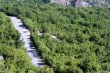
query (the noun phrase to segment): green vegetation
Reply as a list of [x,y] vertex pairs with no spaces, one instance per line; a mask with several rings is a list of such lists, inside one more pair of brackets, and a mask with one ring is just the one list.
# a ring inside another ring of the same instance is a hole
[[[0,73],[44,73],[42,72],[48,73],[52,70],[47,67],[45,69],[45,67],[41,69],[39,68],[37,68],[31,65],[31,63],[29,59],[29,56],[28,58],[25,50],[26,49],[24,49],[22,44],[24,44],[20,41],[19,40],[19,36],[20,36],[13,26],[12,25],[9,19],[5,14],[1,13],[0,14]],[[1,59],[1,56],[3,56],[3,59]]]
[[19,41],[19,35],[12,25],[8,17],[2,13],[0,13],[0,55],[3,56],[4,59],[0,61],[0,73],[22,73],[26,72],[30,70],[32,70],[29,59],[26,55],[26,53],[22,45],[21,41]]
[[[106,73],[103,71],[110,71],[110,10],[102,8],[81,8],[65,7],[60,5],[54,4],[33,4],[25,3],[21,4],[17,3],[8,3],[6,4],[0,4],[0,10],[8,15],[13,15],[17,16],[22,19],[23,22],[31,32],[32,34],[32,38],[36,47],[43,59],[50,68],[51,69],[47,70],[45,68],[39,71],[42,71],[38,73],[45,73],[45,71],[48,73],[53,73],[54,70],[54,73]],[[56,36],[58,40],[51,38],[48,34]],[[45,33],[44,34],[43,36],[39,36],[38,34],[38,29],[41,33]],[[18,64],[21,65],[24,67],[25,70],[25,65],[23,66],[24,62],[23,64]],[[26,61],[28,60],[26,59],[25,59]],[[22,63],[21,60],[20,63]]]

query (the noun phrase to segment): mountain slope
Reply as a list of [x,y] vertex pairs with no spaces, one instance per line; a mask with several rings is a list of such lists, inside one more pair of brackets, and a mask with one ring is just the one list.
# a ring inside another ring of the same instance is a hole
[[59,3],[65,5],[70,5],[78,7],[83,7],[90,6],[94,6],[105,7],[109,7],[109,5],[110,1],[108,0],[50,0],[51,3]]
[[[47,66],[43,69],[44,70],[37,73],[105,73],[105,71],[110,71],[110,10],[105,8],[98,8],[92,7],[88,8],[77,8],[65,6],[57,4],[39,4],[25,3],[21,4],[15,3],[4,3],[0,4],[0,10],[8,15],[15,15],[19,17],[30,31],[32,34],[32,39],[36,48],[39,53],[39,54],[45,62]],[[50,35],[54,35],[57,39],[53,39]],[[38,29],[40,33],[43,33],[43,35],[39,35],[38,33]],[[49,66],[49,70],[48,68]]]

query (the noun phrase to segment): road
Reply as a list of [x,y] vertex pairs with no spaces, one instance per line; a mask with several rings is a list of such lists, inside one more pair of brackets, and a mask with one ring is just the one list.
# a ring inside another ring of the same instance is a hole
[[31,35],[29,30],[27,29],[26,28],[21,21],[21,20],[16,17],[10,17],[11,20],[13,25],[18,32],[19,32],[21,36],[20,37],[20,41],[21,39],[24,44],[24,48],[25,47],[28,55],[31,59],[32,64],[35,66],[39,67],[43,67],[44,65],[43,61],[42,60],[38,54],[38,53],[36,49],[33,44],[33,43],[30,38]]

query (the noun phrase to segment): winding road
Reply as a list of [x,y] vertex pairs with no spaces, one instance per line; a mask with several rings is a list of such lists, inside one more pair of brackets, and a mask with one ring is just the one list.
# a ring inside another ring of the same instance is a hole
[[20,41],[21,39],[23,43],[24,41],[24,46],[26,49],[28,55],[31,59],[32,64],[35,66],[39,67],[43,67],[44,65],[44,63],[38,54],[38,53],[33,44],[33,43],[30,38],[31,35],[29,30],[27,29],[26,28],[21,21],[21,20],[16,17],[10,17],[11,20],[13,25],[18,32],[19,32],[21,36],[20,37]]

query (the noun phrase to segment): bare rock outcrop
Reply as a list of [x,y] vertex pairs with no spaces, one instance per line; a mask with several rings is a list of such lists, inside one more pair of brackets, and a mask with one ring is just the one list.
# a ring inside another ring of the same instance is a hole
[[93,6],[100,7],[105,7],[110,8],[110,0],[49,0],[50,3],[59,3],[65,5],[69,5],[77,7],[89,7]]

